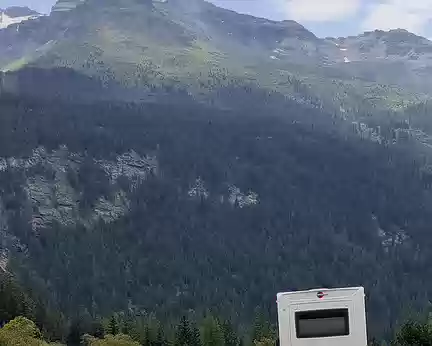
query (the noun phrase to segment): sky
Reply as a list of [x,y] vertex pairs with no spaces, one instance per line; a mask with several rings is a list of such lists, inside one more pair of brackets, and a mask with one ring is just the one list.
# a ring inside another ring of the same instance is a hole
[[[245,13],[276,20],[291,19],[296,20],[319,37],[356,35],[363,32],[378,29],[387,30],[401,28],[429,38],[432,37],[432,0],[209,0],[220,6],[232,9],[238,12]],[[0,8],[11,6],[23,5],[44,13],[48,13],[55,0],[0,0]]]

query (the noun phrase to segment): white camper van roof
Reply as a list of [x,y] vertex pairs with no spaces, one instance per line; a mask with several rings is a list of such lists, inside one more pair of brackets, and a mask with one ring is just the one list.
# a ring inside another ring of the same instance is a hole
[[[301,291],[293,291],[278,293],[277,296],[277,300],[283,297],[289,300],[291,299],[297,301],[302,300],[321,299],[323,298],[330,299],[337,299],[346,298],[356,294],[364,294],[364,287],[346,287],[344,288],[327,288],[313,289]],[[322,292],[323,296],[320,298],[321,294]]]

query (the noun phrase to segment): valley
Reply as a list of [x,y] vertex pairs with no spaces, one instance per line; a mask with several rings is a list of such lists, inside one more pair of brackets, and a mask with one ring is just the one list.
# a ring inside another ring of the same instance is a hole
[[[0,266],[5,275],[10,275],[33,303],[13,314],[0,315],[2,325],[21,314],[36,321],[47,339],[66,342],[75,322],[87,321],[78,338],[97,320],[108,330],[110,317],[123,324],[127,315],[141,325],[142,334],[152,317],[154,340],[162,324],[173,341],[178,323],[205,323],[219,333],[225,319],[248,342],[274,337],[275,311],[274,299],[276,292],[328,286],[366,286],[369,335],[389,340],[409,316],[427,316],[430,310],[432,283],[430,266],[432,185],[430,98],[432,94],[430,73],[432,42],[404,30],[374,31],[347,38],[319,38],[295,21],[274,21],[238,14],[200,0],[117,0],[60,1],[49,16],[35,16],[0,28]],[[257,313],[266,324],[266,332],[258,337],[250,335]],[[146,345],[144,333],[134,339]]]

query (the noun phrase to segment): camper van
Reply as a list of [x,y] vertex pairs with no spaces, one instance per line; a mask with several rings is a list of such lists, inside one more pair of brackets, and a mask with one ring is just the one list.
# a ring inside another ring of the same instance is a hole
[[367,346],[367,338],[364,288],[358,287],[356,288],[322,289],[281,293],[277,294],[278,317],[279,323],[279,346]]

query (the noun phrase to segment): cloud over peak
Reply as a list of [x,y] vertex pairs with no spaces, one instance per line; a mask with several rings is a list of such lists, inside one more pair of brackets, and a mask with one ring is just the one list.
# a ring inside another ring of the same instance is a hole
[[432,18],[432,0],[388,0],[369,4],[367,14],[362,23],[362,29],[367,30],[377,29],[388,30],[398,28],[402,28],[420,35],[425,35]]
[[318,0],[285,0],[286,12],[292,18],[299,21],[316,21],[321,22],[345,20],[354,15],[359,11],[361,4],[361,0],[332,0],[328,1]]

